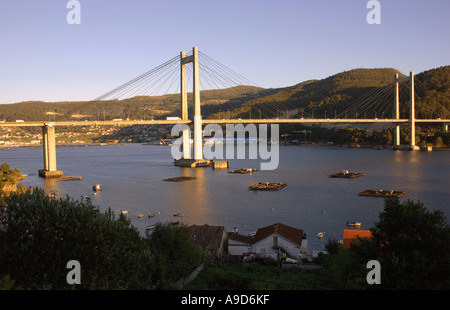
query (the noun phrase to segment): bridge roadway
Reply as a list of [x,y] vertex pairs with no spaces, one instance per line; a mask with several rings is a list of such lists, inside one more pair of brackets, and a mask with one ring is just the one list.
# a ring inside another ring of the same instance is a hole
[[[186,124],[192,123],[192,120],[124,120],[122,121],[53,121],[55,122],[47,121],[11,122],[6,122],[0,123],[0,127],[35,127],[56,126],[60,127],[83,126],[90,126],[94,125],[103,126],[110,126],[115,125],[120,126],[143,125],[163,125]],[[294,119],[289,119],[202,119],[202,124],[235,124],[239,123],[270,124],[297,123],[394,123],[398,124],[405,123],[409,123],[410,119],[337,119],[333,118],[325,119],[313,119],[307,118],[303,119]],[[450,119],[415,119],[415,123],[450,123]]]

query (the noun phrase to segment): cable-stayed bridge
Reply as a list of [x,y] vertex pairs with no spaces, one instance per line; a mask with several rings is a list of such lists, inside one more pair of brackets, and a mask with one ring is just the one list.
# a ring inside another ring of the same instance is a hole
[[[180,114],[178,118],[159,120],[60,121],[56,122],[37,121],[27,122],[5,122],[0,124],[1,127],[43,127],[44,169],[39,171],[39,175],[46,178],[62,176],[62,171],[56,169],[56,156],[55,127],[65,126],[112,125],[124,126],[139,125],[160,125],[193,124],[193,157],[191,159],[190,130],[185,129],[182,134],[183,148],[183,160],[194,161],[203,161],[202,144],[202,132],[204,124],[266,124],[301,123],[317,124],[326,123],[337,124],[386,123],[394,125],[394,145],[400,145],[400,124],[409,124],[410,130],[410,138],[409,147],[412,151],[417,148],[415,144],[415,123],[442,123],[446,129],[450,119],[442,119],[432,113],[427,119],[417,119],[415,111],[415,99],[416,87],[421,85],[420,81],[416,80],[412,71],[408,77],[395,76],[394,84],[375,88],[355,100],[339,113],[335,110],[331,111],[324,111],[323,117],[313,110],[308,111],[287,103],[263,103],[249,110],[248,117],[231,118],[226,112],[212,114],[220,116],[216,119],[208,118],[202,119],[201,90],[216,89],[232,89],[239,85],[248,85],[255,86],[252,82],[203,53],[195,46],[189,53],[182,52],[177,56],[133,79],[92,100],[92,104],[108,100],[120,100],[142,95],[151,96],[157,96],[163,94],[179,94],[181,103]],[[405,95],[409,104],[409,116],[401,118],[400,101],[405,102]],[[400,85],[407,85],[407,90]],[[193,111],[189,117],[189,110]],[[290,117],[292,113],[297,117]],[[188,88],[193,91],[188,93]]]

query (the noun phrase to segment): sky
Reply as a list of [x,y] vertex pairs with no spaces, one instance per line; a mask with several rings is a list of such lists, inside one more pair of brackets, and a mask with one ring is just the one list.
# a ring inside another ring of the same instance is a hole
[[369,24],[366,17],[375,7],[367,8],[368,0],[192,0],[188,1],[168,0],[80,0],[80,24],[70,24],[66,21],[74,6],[66,7],[69,0],[0,0],[0,104],[37,100],[50,102],[91,100],[180,54],[180,51],[190,51],[195,45],[202,52],[261,87],[274,88],[291,86],[310,79],[322,79],[341,72],[357,68],[394,68],[407,75],[411,71],[418,73],[434,68],[450,64],[450,0],[380,0],[380,24]]

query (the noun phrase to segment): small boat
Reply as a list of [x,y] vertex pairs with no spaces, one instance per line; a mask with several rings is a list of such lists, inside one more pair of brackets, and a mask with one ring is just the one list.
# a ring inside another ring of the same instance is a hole
[[317,235],[318,238],[323,238],[325,233],[326,232],[319,232]]
[[360,227],[361,225],[361,223],[359,222],[347,222],[346,224],[347,226]]
[[148,213],[148,217],[150,218],[155,216],[157,214],[153,213]]
[[139,218],[143,218],[145,216],[143,214],[139,214],[138,217]]
[[102,188],[100,184],[94,184],[93,186],[93,190],[96,191],[102,191]]
[[184,217],[184,215],[180,213],[176,213],[174,214],[173,215],[173,216],[180,217]]
[[129,211],[125,210],[120,212],[124,215],[127,215]]
[[151,230],[155,228],[157,226],[155,225],[149,225],[151,226],[147,226],[146,229],[147,230]]
[[176,225],[180,224],[180,221],[172,221],[171,223],[172,225]]

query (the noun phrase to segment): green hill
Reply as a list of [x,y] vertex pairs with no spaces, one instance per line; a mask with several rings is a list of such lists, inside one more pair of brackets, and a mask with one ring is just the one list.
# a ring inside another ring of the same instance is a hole
[[[321,80],[307,81],[294,86],[281,89],[272,94],[249,101],[233,111],[230,117],[238,117],[247,118],[250,114],[254,118],[258,118],[260,114],[266,118],[292,116],[292,113],[285,112],[297,109],[296,117],[313,117],[322,118],[326,116],[331,117],[341,114],[342,118],[347,109],[351,109],[355,103],[360,103],[363,111],[364,104],[384,107],[391,115],[394,104],[394,78],[397,72],[401,78],[405,76],[394,69],[356,69],[340,73]],[[445,66],[420,73],[415,76],[416,94],[416,116],[423,118],[439,117],[444,118],[450,117],[450,84],[449,80],[450,74],[450,66]],[[408,103],[409,99],[408,90],[410,82],[406,81],[401,84],[401,109],[403,116],[407,117],[409,109]],[[369,97],[369,95],[373,95],[377,101]],[[383,111],[379,110],[380,117]]]
[[[356,108],[355,104],[360,104],[362,109],[371,102],[365,97],[371,94],[379,97],[384,101],[376,104],[389,110],[383,111],[379,110],[378,113],[385,112],[387,118],[392,113],[394,96],[394,77],[397,72],[402,78],[404,75],[392,68],[380,69],[356,69],[342,72],[321,80],[309,80],[287,88],[267,89],[250,86],[239,86],[222,90],[207,90],[201,92],[202,112],[204,117],[213,118],[253,118],[297,117],[313,117],[321,118],[326,115],[331,118]],[[180,101],[179,94],[159,96],[140,96],[122,100],[67,102],[52,102],[32,101],[0,105],[0,120],[13,121],[19,119],[27,121],[44,120],[53,120],[57,121],[82,119],[101,120],[120,118],[140,119],[161,118],[172,115],[180,116]],[[416,117],[421,118],[450,118],[450,66],[444,66],[416,74]],[[401,113],[406,117],[408,110],[407,90],[401,90]],[[192,93],[188,93],[189,102],[192,102]],[[401,87],[406,89],[408,85]]]
[[[27,121],[50,120],[54,120],[58,121],[83,119],[97,120],[110,120],[116,118],[142,119],[161,118],[170,115],[180,115],[180,94],[171,94],[160,96],[139,96],[122,100],[55,102],[29,101],[11,104],[0,104],[0,120],[13,121],[19,119]],[[242,103],[260,96],[268,94],[272,91],[251,86],[239,86],[222,90],[207,90],[201,92],[202,107],[205,113],[209,114],[208,109],[217,105],[230,106],[240,105]],[[192,103],[192,93],[188,93],[188,102]]]

